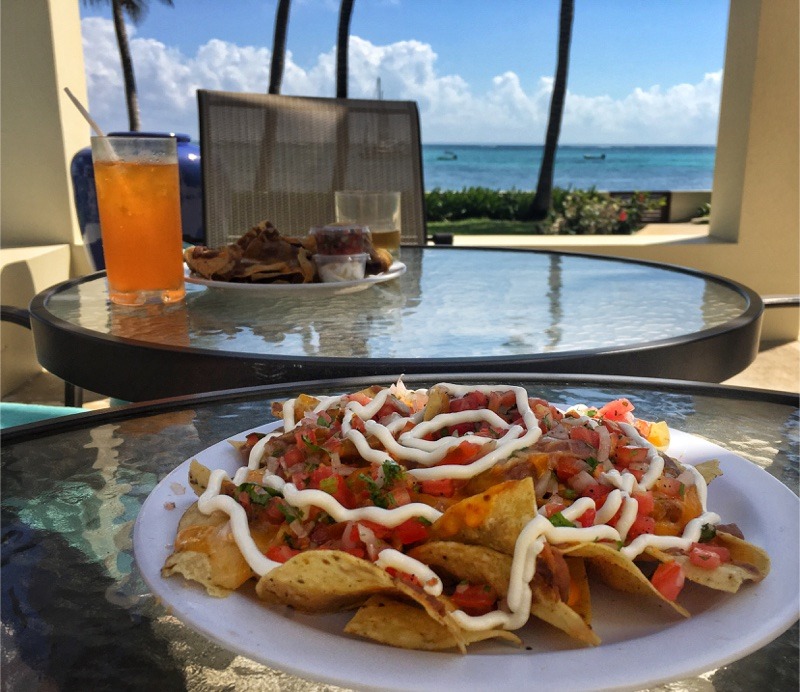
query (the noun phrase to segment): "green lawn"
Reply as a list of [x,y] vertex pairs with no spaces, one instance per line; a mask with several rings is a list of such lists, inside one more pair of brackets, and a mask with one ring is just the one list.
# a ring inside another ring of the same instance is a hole
[[428,222],[427,227],[429,235],[436,233],[450,233],[456,235],[528,235],[532,234],[541,235],[538,224],[530,221],[506,221],[483,218],[438,222]]

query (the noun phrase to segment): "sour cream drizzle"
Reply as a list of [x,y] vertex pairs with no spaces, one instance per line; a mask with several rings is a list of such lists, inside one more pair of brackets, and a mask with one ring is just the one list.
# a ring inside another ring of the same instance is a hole
[[[529,405],[527,391],[522,387],[461,386],[446,383],[438,385],[455,398],[475,391],[487,394],[514,391],[517,409],[525,426],[511,425],[489,410],[440,414],[423,423],[422,411],[407,417],[397,415],[384,424],[372,420],[396,388],[382,389],[366,406],[351,400],[345,404],[342,428],[343,436],[352,441],[362,458],[376,464],[385,462],[390,454],[400,461],[412,461],[424,467],[407,471],[420,480],[447,478],[468,479],[484,471],[517,450],[534,444],[541,435],[538,420]],[[555,544],[604,540],[623,541],[638,514],[638,503],[632,494],[650,489],[662,474],[665,462],[655,447],[639,434],[634,426],[621,422],[621,429],[637,446],[647,447],[649,468],[638,483],[632,474],[614,469],[601,474],[598,480],[614,487],[597,513],[592,527],[557,527],[545,516],[543,507],[525,526],[516,540],[505,607],[481,616],[471,616],[458,609],[451,614],[462,628],[473,631],[500,627],[510,630],[521,628],[529,618],[532,595],[530,584],[535,572],[536,558],[547,542]],[[413,503],[392,509],[373,507],[347,509],[323,490],[301,489],[266,471],[262,483],[282,492],[287,503],[304,511],[313,506],[321,508],[338,522],[369,520],[392,528],[417,515],[433,522],[443,514],[424,503]],[[214,470],[207,488],[198,501],[199,510],[207,515],[218,509],[229,514],[231,532],[244,558],[256,574],[263,576],[281,564],[265,557],[252,540],[245,511],[233,498],[220,494],[221,484],[228,476],[223,470]],[[620,551],[631,560],[649,547],[686,549],[699,538],[703,524],[718,524],[721,517],[706,510],[707,489],[703,476],[689,465],[694,475],[694,482],[703,513],[688,523],[682,537],[641,535]],[[442,582],[429,566],[394,549],[383,549],[375,562],[384,569],[390,567],[417,577],[428,594],[442,594]],[[495,448],[471,464],[434,466],[451,448],[466,440],[479,444],[496,443]],[[461,437],[445,436],[433,442],[421,438],[444,427],[481,421],[506,432],[497,441],[470,433]],[[274,432],[259,440],[251,450],[247,466],[237,470],[233,482],[241,484],[249,471],[258,470],[267,441],[282,432]],[[597,508],[592,498],[580,498],[560,513],[568,520],[574,522],[589,509]],[[296,426],[293,399],[283,405],[283,431],[288,432]],[[353,415],[363,420],[366,432],[377,439],[387,450],[373,450],[364,434],[353,427]],[[330,397],[320,401],[313,412],[318,414],[343,401],[345,397]],[[606,524],[621,507],[622,512],[615,528]],[[412,430],[393,437],[410,422],[414,424]],[[578,406],[571,409],[582,414],[587,408]]]

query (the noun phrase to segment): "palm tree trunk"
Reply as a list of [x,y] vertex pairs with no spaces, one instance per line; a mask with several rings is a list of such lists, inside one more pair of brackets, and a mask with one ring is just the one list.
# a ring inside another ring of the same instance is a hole
[[339,20],[337,38],[337,60],[336,83],[336,98],[347,98],[348,92],[348,51],[350,22],[354,0],[342,0],[340,8]]
[[123,12],[121,0],[113,0],[112,5],[114,25],[120,54],[123,74],[130,131],[137,131],[141,130],[137,92],[129,43],[123,16]]
[[574,10],[574,0],[561,0],[560,10],[558,51],[556,71],[551,98],[550,109],[542,160],[536,192],[532,206],[533,220],[542,221],[549,213],[552,203],[554,165],[561,125],[566,92],[569,58]]
[[290,0],[279,0],[276,14],[268,92],[270,94],[279,94],[281,86],[284,69],[286,45],[286,39],[290,5]]

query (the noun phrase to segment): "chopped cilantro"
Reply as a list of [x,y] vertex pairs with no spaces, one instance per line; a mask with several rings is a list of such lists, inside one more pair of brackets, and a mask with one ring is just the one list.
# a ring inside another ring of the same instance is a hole
[[716,537],[716,528],[713,524],[706,524],[702,525],[700,534],[699,543],[708,542],[712,540]]
[[557,527],[567,527],[574,528],[575,524],[571,521],[566,518],[561,512],[555,512],[549,519],[552,524]]
[[303,517],[303,513],[301,509],[292,506],[285,502],[281,502],[277,505],[279,510],[284,517],[287,523],[291,523],[296,520],[302,521]]
[[561,493],[564,498],[569,499],[576,499],[577,495],[576,491],[574,489],[570,488],[565,488]]
[[283,497],[279,490],[249,482],[238,485],[238,491],[247,493],[252,504],[265,506],[272,497]]
[[389,458],[383,462],[382,467],[384,480],[383,487],[389,488],[396,484],[396,482],[402,479],[404,474],[404,468]]
[[303,434],[302,439],[305,445],[312,451],[319,452],[326,455],[329,455],[329,452],[323,447],[311,441],[309,437]]
[[589,466],[592,472],[594,472],[594,471],[600,462],[594,457],[589,456],[585,461]]
[[316,423],[318,427],[326,428],[330,428],[332,423],[330,417],[325,414],[318,416]]

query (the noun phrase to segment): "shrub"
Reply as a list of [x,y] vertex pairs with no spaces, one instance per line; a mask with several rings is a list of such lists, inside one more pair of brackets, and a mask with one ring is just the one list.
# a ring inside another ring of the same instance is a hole
[[[655,209],[664,203],[663,199],[653,200],[647,192],[635,192],[628,198],[613,197],[596,189],[578,190],[554,188],[552,212],[538,228],[540,233],[577,235],[596,234],[629,234],[641,228],[644,211]],[[436,189],[426,194],[427,221],[457,221],[467,219],[487,218],[495,220],[522,221],[532,221],[531,209],[535,193],[517,190],[501,191],[478,187],[473,187],[455,191]]]

